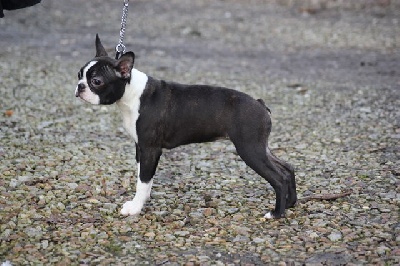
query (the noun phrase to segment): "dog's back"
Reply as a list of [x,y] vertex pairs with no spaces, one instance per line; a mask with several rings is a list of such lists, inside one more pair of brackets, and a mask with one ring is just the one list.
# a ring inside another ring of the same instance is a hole
[[[157,131],[159,139],[162,135],[164,142],[163,144],[164,148],[172,148],[184,144],[206,142],[221,138],[231,137],[246,123],[245,127],[249,134],[258,133],[257,140],[261,137],[266,138],[265,132],[271,132],[265,129],[270,123],[268,108],[263,104],[248,95],[238,91],[221,87],[215,87],[204,85],[186,85],[167,82],[149,78],[146,88],[141,98],[141,105],[147,110],[141,110],[140,114],[146,114],[147,125],[150,124],[154,126],[153,131]],[[153,123],[148,123],[150,118]]]

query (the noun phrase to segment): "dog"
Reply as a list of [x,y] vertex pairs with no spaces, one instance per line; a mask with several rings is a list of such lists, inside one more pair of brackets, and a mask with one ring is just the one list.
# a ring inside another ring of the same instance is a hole
[[227,88],[204,85],[185,85],[156,79],[134,68],[135,54],[130,51],[124,54],[118,60],[109,57],[98,35],[96,35],[96,56],[84,65],[78,73],[78,84],[75,90],[75,96],[89,103],[99,105],[110,105],[116,103],[122,114],[124,127],[135,142],[138,178],[137,178],[136,193],[132,201],[125,202],[120,213],[124,215],[138,215],[149,198],[157,165],[163,149],[171,149],[181,145],[213,141],[222,138],[227,138],[231,140],[243,161],[258,174],[269,182],[275,191],[276,197],[275,208],[263,217],[268,218],[279,218],[284,216],[286,208],[294,207],[297,199],[294,169],[291,165],[273,155],[268,147],[268,140],[271,130],[270,110],[261,99],[257,100],[244,93]]

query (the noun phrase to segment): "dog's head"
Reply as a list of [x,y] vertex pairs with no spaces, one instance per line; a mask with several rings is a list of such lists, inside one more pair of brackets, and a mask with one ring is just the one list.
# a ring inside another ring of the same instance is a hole
[[96,57],[83,66],[78,73],[78,84],[75,91],[75,96],[93,104],[100,104],[107,105],[112,104],[121,99],[125,91],[125,87],[127,83],[130,83],[131,73],[134,64],[135,54],[132,52],[128,52],[121,56],[121,58],[117,60],[109,57],[100,40],[99,36],[96,35]]

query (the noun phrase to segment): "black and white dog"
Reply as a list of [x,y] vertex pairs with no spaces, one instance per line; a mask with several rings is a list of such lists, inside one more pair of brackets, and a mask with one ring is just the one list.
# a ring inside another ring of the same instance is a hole
[[238,153],[245,163],[271,184],[275,191],[276,197],[275,209],[264,216],[268,218],[279,218],[283,216],[286,208],[294,207],[297,199],[294,170],[292,166],[274,156],[270,151],[267,145],[271,127],[271,121],[268,108],[262,100],[256,100],[241,92],[225,88],[202,85],[184,85],[155,79],[141,72],[133,67],[135,56],[133,52],[127,52],[118,60],[113,59],[108,56],[98,36],[96,36],[96,57],[81,68],[78,75],[78,84],[75,92],[75,96],[93,104],[109,105],[116,103],[121,111],[125,128],[136,142],[136,158],[138,165],[138,173],[136,193],[132,201],[128,201],[122,206],[121,215],[136,215],[140,213],[145,202],[149,198],[156,168],[163,148],[171,149],[180,145],[212,141],[221,138],[229,138],[235,146]]

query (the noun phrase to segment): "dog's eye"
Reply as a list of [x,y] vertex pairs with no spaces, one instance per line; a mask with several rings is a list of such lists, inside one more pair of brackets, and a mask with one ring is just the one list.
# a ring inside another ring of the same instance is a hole
[[97,86],[98,86],[102,85],[102,81],[99,79],[93,78],[91,81],[92,85]]

